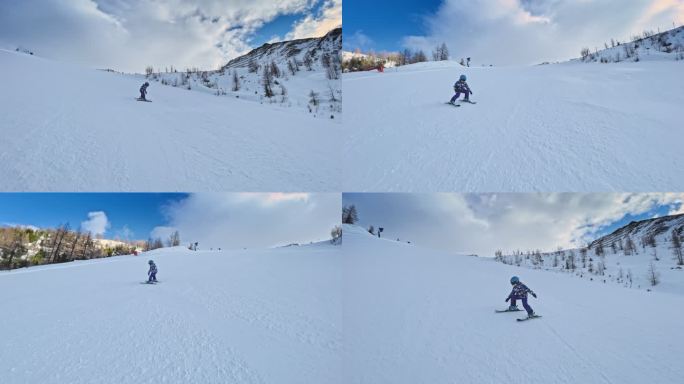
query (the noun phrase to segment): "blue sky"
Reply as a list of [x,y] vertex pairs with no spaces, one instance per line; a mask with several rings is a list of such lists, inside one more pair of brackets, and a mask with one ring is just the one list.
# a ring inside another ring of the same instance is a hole
[[0,225],[5,226],[19,225],[52,228],[68,222],[72,229],[82,228],[95,234],[102,233],[104,238],[127,240],[144,240],[149,237],[166,239],[174,231],[178,230],[183,242],[198,242],[205,247],[239,248],[268,247],[294,243],[329,240],[331,228],[340,223],[341,195],[337,193],[328,194],[290,193],[211,193],[189,194],[167,193],[0,193]]
[[609,233],[631,221],[684,212],[684,194],[620,194],[604,193],[582,194],[565,193],[555,194],[343,194],[343,205],[355,204],[359,210],[360,226],[384,227],[386,237],[409,240],[414,243],[456,252],[474,253],[483,256],[492,256],[498,248],[505,251],[522,250],[554,250],[558,247],[576,247]]
[[344,0],[344,49],[352,51],[356,48],[366,51],[397,51],[407,48],[414,50],[421,49],[429,55],[434,47],[444,42],[449,48],[452,60],[472,56],[474,65],[518,65],[537,64],[544,61],[559,61],[578,57],[581,49],[587,47],[593,50],[612,38],[624,40],[645,30],[669,29],[684,24],[684,1],[670,0],[608,0],[594,1],[560,0],[468,0],[387,1]]
[[156,68],[168,67],[213,69],[242,54],[266,42],[321,36],[342,23],[342,0],[280,0],[275,3],[271,0],[234,1],[230,0],[88,0],[71,1],[55,0],[23,0],[19,1],[0,1],[0,47],[12,49],[18,46],[29,49],[39,56],[77,63],[96,68],[110,68],[130,72],[141,72],[150,65]]
[[68,222],[74,230],[80,227],[81,222],[88,220],[88,212],[104,211],[112,227],[106,233],[107,237],[113,237],[120,233],[127,227],[132,233],[132,239],[137,238],[146,239],[153,229],[166,223],[166,219],[161,208],[173,201],[177,201],[187,197],[187,194],[169,194],[107,193],[85,194],[59,193],[9,193],[0,195],[0,224],[18,224],[52,228]]
[[[398,0],[394,1],[386,0],[371,1],[345,0],[343,10],[345,37],[343,42],[345,49],[364,48],[374,48],[380,50],[397,51],[403,49],[402,38],[408,35],[419,35],[427,32],[424,18],[436,12],[442,0],[426,0],[422,1],[408,0]],[[354,34],[363,34],[373,40],[365,45],[359,45],[358,36]]]

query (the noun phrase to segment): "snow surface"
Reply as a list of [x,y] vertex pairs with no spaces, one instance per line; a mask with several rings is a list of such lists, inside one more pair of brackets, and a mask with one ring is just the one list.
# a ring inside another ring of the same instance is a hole
[[153,103],[135,102],[145,78],[78,67],[12,51],[0,50],[0,133],[4,149],[0,153],[0,190],[10,191],[339,191],[339,148],[341,125],[334,121],[314,118],[293,108],[284,108],[153,84],[149,88],[148,97]]
[[[345,99],[344,150],[345,166],[342,189],[348,191],[400,191],[404,192],[467,191],[643,191],[684,189],[683,152],[684,130],[680,109],[684,102],[684,62],[680,61],[603,64],[568,63],[527,67],[463,67],[454,62],[432,62],[403,66],[383,73],[373,72],[349,73],[343,74],[343,90]],[[466,74],[478,105],[465,104],[458,108],[443,104],[453,95],[453,85],[461,73]]]
[[[350,352],[345,359],[346,384],[503,383],[537,384],[558,383],[598,383],[631,384],[679,382],[684,374],[681,360],[684,350],[681,323],[684,295],[632,290],[613,285],[600,285],[565,275],[504,265],[488,259],[454,255],[370,236],[363,228],[344,226],[345,290],[345,345]],[[538,299],[530,298],[530,304],[542,318],[520,323],[514,320],[523,316],[524,312],[496,314],[493,310],[506,308],[504,300],[510,292],[509,278],[516,274],[537,293]]]
[[[138,256],[126,256],[37,267],[0,273],[0,289],[5,293],[0,300],[0,327],[6,331],[0,341],[0,370],[3,384],[44,383],[198,383],[341,383],[342,315],[340,247],[327,244],[264,250],[224,251],[189,251],[181,247],[151,251]],[[157,285],[144,285],[149,258],[154,259],[159,269]]]

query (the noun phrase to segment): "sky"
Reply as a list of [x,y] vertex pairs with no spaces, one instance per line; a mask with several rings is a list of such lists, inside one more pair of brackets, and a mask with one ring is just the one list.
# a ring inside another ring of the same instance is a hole
[[367,228],[371,225],[384,228],[383,237],[410,241],[414,244],[456,253],[475,254],[484,257],[492,257],[499,248],[506,253],[533,250],[552,251],[560,247],[567,249],[581,246],[632,221],[674,214],[684,213],[684,194],[666,193],[599,193],[581,194],[577,193],[517,194],[513,193],[497,194],[353,194],[343,194],[343,205],[356,205],[359,216],[358,225]]
[[664,30],[684,24],[684,0],[433,0],[419,1],[401,0],[397,1],[383,0],[370,1],[360,0],[345,0],[343,12],[345,23],[344,50],[354,51],[357,47],[363,51],[399,51],[406,48],[424,50],[429,56],[432,49],[443,42],[449,47],[452,60],[471,56],[474,64],[515,65],[537,64],[546,61],[562,61],[577,57],[582,47],[599,48],[612,38],[623,41],[645,30]]
[[108,239],[131,240],[145,240],[150,237],[166,239],[173,231],[178,230],[183,243],[199,242],[201,248],[261,248],[329,239],[331,229],[340,222],[341,196],[337,194],[228,193],[224,194],[130,193],[2,193],[0,197],[0,226],[21,226],[41,228],[54,228],[67,222],[75,230],[80,229]]
[[173,65],[181,70],[187,68],[215,69],[229,60],[267,42],[322,36],[330,30],[342,24],[342,0],[68,0],[0,0],[0,48],[10,49],[21,47],[33,51],[36,55],[61,61],[74,62],[90,67],[142,73],[147,66],[162,68]]

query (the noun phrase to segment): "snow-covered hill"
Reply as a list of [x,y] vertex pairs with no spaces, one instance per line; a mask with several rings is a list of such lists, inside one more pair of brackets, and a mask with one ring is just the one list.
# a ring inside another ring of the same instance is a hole
[[612,233],[595,240],[583,248],[544,253],[539,251],[498,256],[497,260],[509,264],[550,271],[562,272],[602,284],[616,284],[625,287],[677,293],[684,295],[684,248],[681,244],[684,240],[684,214],[663,217],[633,222],[616,230]]
[[[345,290],[345,339],[348,352],[345,358],[345,383],[355,384],[476,383],[488,384],[605,383],[637,384],[679,382],[684,372],[678,359],[684,352],[681,335],[681,310],[684,306],[684,295],[626,289],[613,285],[601,285],[568,276],[495,263],[490,259],[459,256],[373,237],[361,228],[344,226]],[[504,300],[510,292],[509,278],[516,274],[537,293],[538,299],[530,298],[530,304],[542,318],[520,323],[514,320],[522,316],[520,312],[496,314],[494,310],[507,306]]]
[[[6,293],[0,300],[0,325],[6,332],[0,343],[0,369],[3,384],[42,383],[46,384],[79,383],[195,383],[199,384],[246,383],[346,383],[341,379],[342,317],[339,246],[319,244],[315,246],[249,251],[194,252],[181,247],[162,249],[144,253],[140,257],[125,256],[32,268],[0,273],[0,289]],[[140,284],[146,279],[147,259],[154,259],[159,269],[157,285]]]
[[684,26],[670,30],[660,33],[646,32],[639,36],[633,37],[630,42],[617,42],[605,43],[605,48],[600,50],[591,51],[587,49],[582,53],[581,57],[572,61],[609,63],[651,61],[679,61],[684,60]]
[[[345,125],[343,190],[364,191],[566,191],[625,191],[680,190],[684,188],[684,179],[680,164],[684,163],[684,154],[679,143],[684,141],[681,108],[684,103],[684,61],[660,61],[605,65],[572,63],[525,67],[463,67],[455,62],[427,62],[399,67],[384,72],[344,73],[343,80],[345,99]],[[477,105],[465,104],[458,109],[445,104],[453,94],[453,84],[461,74],[466,74]]]
[[[167,72],[154,72],[147,77],[161,84],[223,96],[258,102],[284,108],[290,107],[299,112],[305,112],[317,117],[329,119],[339,118],[342,110],[342,97],[339,54],[342,42],[342,28],[337,28],[322,37],[296,40],[267,44],[253,50],[247,54],[232,60],[217,71],[203,71]],[[264,70],[272,74],[271,97],[267,96],[264,83]],[[312,93],[317,95],[314,103]]]
[[16,52],[0,50],[0,135],[3,141],[0,156],[0,190],[7,191],[218,191],[323,191],[338,190],[340,125],[329,119],[315,119],[291,108],[270,107],[248,101],[152,84],[148,96],[153,103],[134,101],[145,78],[78,67]]

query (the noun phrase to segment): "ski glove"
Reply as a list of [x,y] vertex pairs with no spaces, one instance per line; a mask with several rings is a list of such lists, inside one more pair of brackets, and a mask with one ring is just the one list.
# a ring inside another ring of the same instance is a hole
[[537,298],[537,296],[534,292],[530,292],[533,297],[536,298]]
[[506,298],[505,301],[506,302],[508,302],[510,300],[510,296]]

